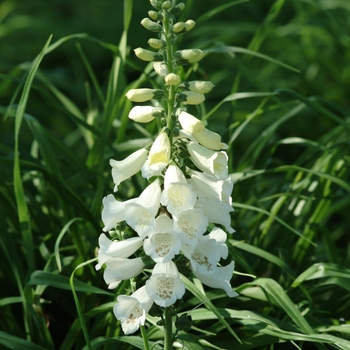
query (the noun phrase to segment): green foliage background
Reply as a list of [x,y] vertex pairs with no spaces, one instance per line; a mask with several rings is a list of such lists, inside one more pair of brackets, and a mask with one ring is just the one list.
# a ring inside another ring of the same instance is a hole
[[[237,231],[228,240],[229,249],[236,263],[236,273],[231,282],[241,296],[230,300],[223,292],[202,287],[198,281],[184,280],[189,291],[177,311],[193,316],[193,326],[190,332],[179,332],[179,343],[189,349],[350,349],[350,252],[349,248],[350,216],[349,140],[350,36],[350,3],[346,0],[289,0],[211,1],[185,0],[186,8],[179,20],[193,19],[198,23],[193,30],[180,39],[179,48],[202,48],[210,53],[189,71],[191,79],[210,80],[217,86],[208,96],[204,106],[189,110],[198,117],[206,119],[211,129],[219,132],[229,145],[230,169],[235,179],[233,225]],[[116,293],[124,293],[128,286],[126,281],[114,291],[107,290],[100,272],[95,273],[93,260],[102,224],[100,218],[102,198],[113,190],[108,159],[122,159],[136,149],[149,142],[156,130],[155,125],[142,126],[129,122],[127,116],[132,104],[123,96],[130,87],[158,86],[149,66],[137,60],[132,51],[137,46],[145,47],[150,34],[139,23],[151,7],[147,0],[26,1],[8,0],[0,3],[0,244],[1,259],[0,282],[0,347],[12,349],[127,349],[142,348],[142,342],[138,336],[124,337],[111,311]],[[116,195],[120,201],[137,195],[144,186],[144,179],[137,177],[125,182]],[[156,325],[157,318],[150,316],[147,329],[151,343],[162,339],[162,329]]]

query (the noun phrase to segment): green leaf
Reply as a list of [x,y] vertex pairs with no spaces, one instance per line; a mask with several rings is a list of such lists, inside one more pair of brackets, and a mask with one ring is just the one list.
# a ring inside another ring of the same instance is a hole
[[2,331],[0,331],[0,344],[4,346],[8,349],[17,350],[45,350],[47,349],[40,346],[26,340],[13,336]]
[[[42,271],[34,271],[31,275],[28,285],[43,285],[50,286],[55,288],[67,290],[71,290],[68,276],[64,276],[54,273]],[[108,292],[80,281],[75,281],[74,284],[76,290],[80,292],[91,293],[102,294],[110,296],[114,296],[114,294]]]

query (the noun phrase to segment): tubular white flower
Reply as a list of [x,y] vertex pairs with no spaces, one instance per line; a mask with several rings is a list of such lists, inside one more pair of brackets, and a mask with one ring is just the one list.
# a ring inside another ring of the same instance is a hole
[[232,201],[230,201],[231,195],[233,188],[233,184],[231,176],[229,176],[225,179],[222,180],[212,175],[193,170],[191,170],[187,173],[192,177],[186,181],[191,184],[198,197],[207,198],[212,198],[217,199],[226,203],[231,204]]
[[235,210],[228,204],[222,202],[216,199],[198,198],[195,207],[202,209],[204,213],[208,218],[209,222],[223,225],[230,234],[236,231],[231,227],[231,218],[229,213]]
[[213,238],[208,235],[201,237],[195,247],[188,246],[184,245],[182,249],[185,256],[190,260],[193,271],[198,271],[202,274],[214,274],[217,267],[217,264],[220,260],[223,255],[227,257],[227,252],[225,252],[222,246],[222,242],[217,242],[215,239],[215,234]]
[[168,69],[165,63],[163,62],[154,62],[153,67],[156,73],[163,78],[168,75]]
[[129,259],[118,258],[114,258],[109,260],[105,262],[106,266],[103,277],[105,281],[108,286],[108,289],[114,289],[119,285],[122,280],[126,280],[135,277],[142,272],[145,266],[141,258]]
[[203,274],[198,271],[193,271],[194,275],[204,284],[212,288],[217,288],[222,289],[226,292],[229,297],[235,297],[239,295],[233,290],[231,286],[230,281],[232,277],[234,269],[234,264],[233,260],[230,264],[224,267],[217,267],[215,273],[211,275]]
[[155,119],[155,117],[161,116],[163,113],[165,111],[161,108],[150,106],[134,106],[130,111],[128,117],[136,122],[142,123],[146,123],[151,121]]
[[114,192],[118,191],[118,185],[123,181],[129,178],[141,170],[142,167],[147,158],[148,152],[146,149],[142,148],[128,156],[128,157],[121,161],[117,161],[112,159],[110,160],[110,164],[112,167],[112,174],[114,185],[115,183]]
[[103,205],[104,207],[102,211],[102,220],[105,226],[104,225],[103,231],[107,232],[116,226],[120,222],[124,221],[124,214],[125,206],[130,203],[136,201],[136,198],[131,199],[124,202],[120,202],[116,200],[112,194],[111,194],[103,198]]
[[159,209],[160,203],[161,190],[159,180],[157,179],[146,188],[136,200],[125,207],[125,221],[137,232],[139,236],[143,239],[155,228],[155,217]]
[[170,141],[166,133],[162,132],[156,139],[152,145],[149,152],[148,163],[152,170],[157,171],[164,169],[170,160],[171,152],[171,148]]
[[176,100],[179,102],[183,102],[190,105],[196,105],[202,103],[205,99],[205,98],[204,94],[194,92],[190,91],[184,91],[182,92],[177,94],[176,96]]
[[146,88],[141,88],[139,89],[133,89],[129,90],[126,94],[126,96],[130,101],[135,102],[145,102],[150,100],[154,98],[156,99],[160,98],[165,94],[162,90]]
[[181,241],[177,234],[173,230],[173,223],[171,219],[165,214],[164,214],[157,217],[156,222],[156,227],[154,231],[150,234],[148,239],[145,239],[144,244],[144,250],[147,255],[151,256],[154,261],[158,263],[162,263],[171,260],[174,256],[180,252],[182,246]]
[[146,281],[146,289],[147,293],[154,301],[158,305],[162,307],[168,307],[173,304],[174,304],[176,300],[182,298],[185,292],[185,287],[183,283],[180,278],[176,265],[171,261],[164,263],[157,263],[154,268],[150,279]]
[[178,216],[173,218],[174,224],[174,231],[179,233],[180,238],[183,244],[186,244],[193,247],[196,246],[199,239],[205,232],[208,225],[208,218],[204,214],[203,210],[199,209],[190,209],[183,212],[178,215]]
[[121,241],[111,241],[106,235],[102,233],[99,238],[98,263],[95,267],[96,270],[99,270],[105,262],[111,259],[116,258],[127,258],[134,253],[141,247],[143,243],[142,239],[138,237],[134,237]]
[[189,150],[191,160],[197,168],[220,179],[226,179],[228,175],[228,168],[227,164],[228,158],[226,152],[223,151],[217,152],[210,150],[196,143],[190,142],[187,146],[188,152]]
[[159,61],[163,59],[163,57],[159,54],[156,52],[155,52],[141,48],[141,47],[134,49],[135,55],[140,59],[144,61]]
[[204,130],[205,126],[203,122],[190,114],[186,112],[182,111],[178,116],[178,120],[183,130],[190,133],[199,132]]
[[113,310],[115,316],[121,323],[124,334],[131,334],[138,330],[140,325],[145,325],[146,315],[150,309],[153,303],[153,300],[149,298],[144,286],[143,286],[130,295],[119,295],[117,298],[117,303],[114,305]]
[[198,132],[194,132],[193,135],[200,144],[205,147],[212,150],[219,150],[226,147],[225,146],[221,141],[221,136],[218,134],[205,128],[204,130]]
[[176,216],[182,212],[187,210],[193,207],[196,201],[196,193],[192,190],[192,186],[188,184],[185,177],[179,168],[175,164],[171,164],[168,168],[165,173],[164,180],[164,189],[161,195],[161,204],[167,206],[167,210],[172,214]]
[[175,52],[175,57],[177,57],[189,62],[190,63],[192,63],[200,61],[205,55],[205,54],[202,50],[198,49],[186,49],[184,50],[179,50]]

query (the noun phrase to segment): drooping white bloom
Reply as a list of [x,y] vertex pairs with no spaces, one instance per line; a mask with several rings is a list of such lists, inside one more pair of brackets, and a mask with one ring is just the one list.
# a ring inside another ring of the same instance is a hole
[[143,286],[130,295],[119,295],[117,298],[117,303],[113,306],[113,311],[116,318],[121,321],[122,328],[125,334],[131,334],[138,330],[140,326],[145,324],[146,316],[152,305],[153,301],[148,295],[145,289],[145,286]]
[[215,226],[209,234],[209,238],[212,239],[214,239],[216,242],[217,246],[219,246],[221,250],[221,257],[224,259],[226,259],[228,255],[228,248],[226,244],[227,235],[225,231],[224,231],[220,228],[216,227]]
[[233,184],[231,176],[229,176],[225,179],[222,180],[212,175],[193,170],[191,170],[187,173],[192,177],[186,181],[191,184],[198,197],[207,198],[212,198],[217,199],[226,203],[231,204],[231,195],[233,188]]
[[222,151],[218,152],[210,150],[198,144],[191,142],[187,145],[188,152],[189,150],[191,160],[197,168],[220,179],[226,179],[228,175],[228,167],[227,163],[228,159],[226,152]]
[[124,202],[117,201],[114,196],[111,194],[103,198],[103,205],[104,207],[102,211],[102,220],[104,224],[103,231],[107,232],[116,226],[120,222],[124,221],[124,214],[125,206],[136,201],[136,198],[131,199]]
[[234,264],[233,260],[230,264],[224,267],[217,267],[215,273],[210,275],[206,274],[203,274],[198,271],[193,271],[194,275],[204,284],[212,288],[217,288],[222,289],[226,292],[229,297],[235,297],[239,295],[233,290],[231,286],[230,281],[232,277],[234,269]]
[[202,274],[211,274],[215,273],[218,263],[222,257],[226,258],[228,253],[228,249],[225,250],[221,240],[218,242],[215,238],[221,239],[223,237],[219,237],[219,233],[214,233],[212,236],[208,235],[201,237],[198,242],[194,247],[184,245],[182,249],[185,256],[190,260],[193,271],[198,271]]
[[145,266],[141,258],[127,259],[119,258],[115,258],[109,260],[105,262],[106,266],[103,277],[105,281],[108,286],[108,289],[114,289],[119,285],[121,281],[129,279],[135,277],[142,272]]
[[179,168],[174,164],[170,164],[165,173],[164,180],[164,189],[161,195],[161,203],[166,206],[168,211],[172,214],[176,216],[182,212],[187,210],[193,207],[196,201],[196,193],[192,190],[192,186],[188,184],[185,177]]
[[197,118],[188,113],[184,111],[183,111],[178,115],[178,120],[182,128],[183,129],[187,132],[191,133],[203,131],[205,128],[205,126],[203,122]]
[[111,159],[110,164],[112,167],[112,172],[113,182],[115,183],[114,192],[118,191],[118,185],[124,180],[129,178],[135,174],[140,170],[144,163],[147,158],[148,151],[143,148],[133,153],[123,160],[122,161],[118,161]]
[[164,169],[170,160],[171,152],[171,148],[170,141],[168,135],[163,131],[156,139],[152,145],[149,152],[148,163],[152,170],[157,171]]
[[171,260],[174,256],[180,252],[182,246],[181,241],[178,235],[174,232],[173,227],[173,223],[171,219],[165,214],[164,214],[157,217],[156,222],[156,227],[155,229],[144,242],[144,250],[147,255],[151,256],[154,261],[158,263],[162,263]]
[[226,145],[221,142],[221,136],[218,134],[205,128],[204,130],[198,132],[194,132],[193,135],[200,144],[205,147],[212,150],[219,150],[226,147]]
[[162,115],[164,111],[162,108],[159,108],[151,106],[134,106],[130,111],[128,117],[136,122],[143,123],[147,123]]
[[179,273],[176,266],[172,260],[165,263],[157,263],[154,268],[152,274],[150,278],[146,283],[146,289],[147,293],[154,301],[158,305],[162,307],[168,307],[173,304],[174,304],[176,300],[182,298],[185,292],[185,287],[183,283],[180,279]]
[[127,258],[134,253],[142,246],[143,242],[141,238],[137,237],[133,237],[125,240],[119,241],[111,241],[106,235],[102,233],[99,238],[98,263],[95,267],[96,270],[99,270],[105,262],[111,259],[116,258]]
[[182,212],[176,217],[173,218],[174,224],[174,231],[179,233],[180,238],[183,244],[186,244],[193,247],[196,246],[199,239],[205,232],[208,225],[208,218],[204,214],[203,210],[199,209],[189,209],[189,210]]
[[220,200],[214,199],[202,198],[198,198],[195,207],[202,209],[204,213],[208,218],[209,222],[219,224],[225,226],[226,230],[230,233],[236,232],[231,226],[231,218],[229,213],[235,210],[229,204],[221,202]]
[[161,190],[160,185],[159,179],[157,179],[146,188],[136,200],[130,204],[126,205],[124,214],[126,222],[137,232],[139,236],[143,239],[155,228],[155,217],[159,209],[160,203]]

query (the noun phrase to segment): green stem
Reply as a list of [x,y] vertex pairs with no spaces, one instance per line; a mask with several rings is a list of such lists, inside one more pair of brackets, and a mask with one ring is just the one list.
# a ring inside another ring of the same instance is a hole
[[172,350],[173,348],[173,342],[172,325],[172,321],[171,308],[169,307],[164,309],[164,350]]
[[148,339],[145,327],[141,325],[140,326],[141,333],[143,340],[144,348],[145,350],[149,350],[150,349],[148,341]]

